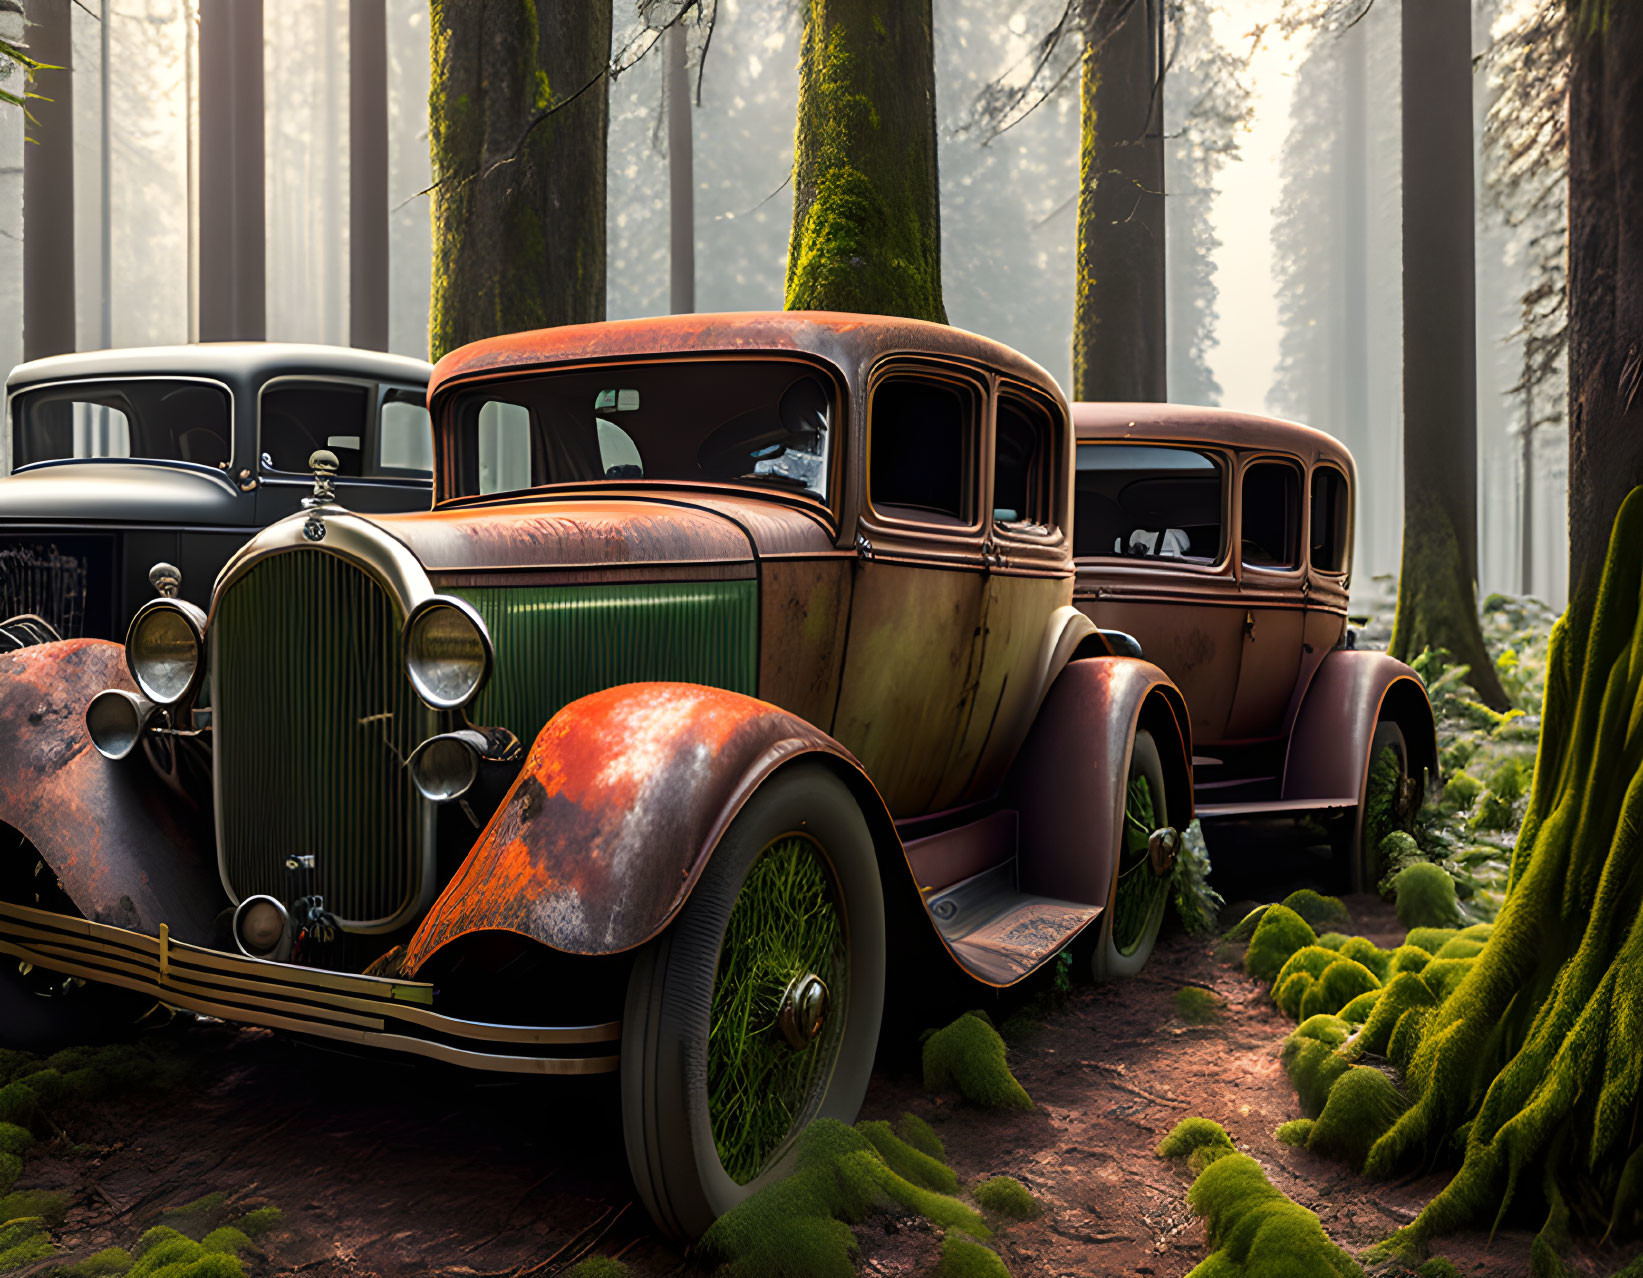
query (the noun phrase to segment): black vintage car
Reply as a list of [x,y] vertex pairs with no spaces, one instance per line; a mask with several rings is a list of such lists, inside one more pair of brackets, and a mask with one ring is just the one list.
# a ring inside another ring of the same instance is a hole
[[0,454],[0,650],[55,637],[121,639],[137,607],[154,594],[148,574],[160,562],[180,569],[182,598],[205,605],[220,567],[255,531],[296,510],[313,483],[307,459],[318,448],[338,457],[337,490],[353,508],[378,514],[427,508],[431,500],[432,445],[425,396],[431,366],[421,361],[376,352],[286,343],[212,343],[71,354],[22,363],[7,378],[7,419]]

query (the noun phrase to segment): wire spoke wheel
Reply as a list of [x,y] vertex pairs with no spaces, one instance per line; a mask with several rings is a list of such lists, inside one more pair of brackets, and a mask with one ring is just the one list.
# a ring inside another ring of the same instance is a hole
[[714,986],[708,1041],[708,1102],[715,1144],[725,1170],[738,1185],[751,1182],[813,1112],[840,1041],[843,1020],[828,1013],[848,1000],[845,931],[833,875],[823,852],[808,836],[790,833],[767,846],[747,873],[726,928]]
[[1127,957],[1133,955],[1146,938],[1149,921],[1167,889],[1168,878],[1155,872],[1149,856],[1149,840],[1154,830],[1162,823],[1158,820],[1150,781],[1143,772],[1131,776],[1127,790],[1117,887],[1114,900],[1113,944],[1118,953]]

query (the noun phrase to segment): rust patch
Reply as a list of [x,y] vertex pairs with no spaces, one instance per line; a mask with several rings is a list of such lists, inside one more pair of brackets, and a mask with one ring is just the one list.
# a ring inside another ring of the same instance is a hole
[[621,686],[577,700],[558,713],[539,734],[516,783],[462,866],[408,944],[402,970],[416,973],[445,944],[470,932],[505,929],[573,954],[610,954],[641,944],[661,930],[681,905],[720,833],[756,783],[773,767],[796,754],[820,751],[855,762],[819,730],[774,706],[736,693],[690,684],[646,683]]

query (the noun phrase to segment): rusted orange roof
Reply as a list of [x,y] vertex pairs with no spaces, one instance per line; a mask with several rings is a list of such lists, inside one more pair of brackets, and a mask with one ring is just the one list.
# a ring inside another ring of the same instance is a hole
[[1345,445],[1325,432],[1296,422],[1219,408],[1149,402],[1082,402],[1072,405],[1075,436],[1081,442],[1096,440],[1153,440],[1184,443],[1216,443],[1241,450],[1282,452],[1307,460],[1330,459],[1354,473],[1352,457]]

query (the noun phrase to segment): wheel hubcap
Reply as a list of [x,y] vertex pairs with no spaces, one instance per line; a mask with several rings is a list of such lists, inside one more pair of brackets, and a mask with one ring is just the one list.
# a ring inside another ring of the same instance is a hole
[[1154,831],[1148,841],[1148,853],[1150,864],[1155,875],[1162,876],[1169,874],[1174,867],[1180,844],[1180,835],[1174,828],[1166,826]]
[[778,1023],[782,1036],[795,1051],[801,1051],[819,1036],[830,1008],[830,993],[825,982],[813,973],[805,973],[791,982],[783,996]]

